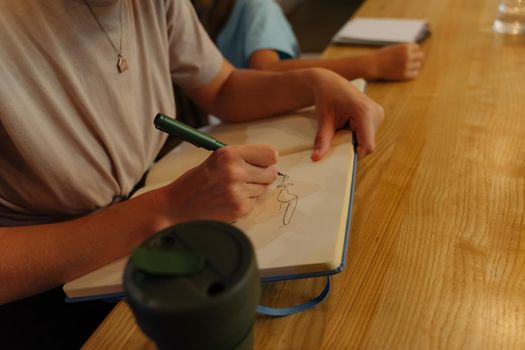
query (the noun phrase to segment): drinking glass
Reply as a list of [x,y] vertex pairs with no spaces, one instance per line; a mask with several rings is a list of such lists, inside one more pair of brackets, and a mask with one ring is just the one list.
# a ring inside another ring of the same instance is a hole
[[499,0],[497,17],[493,24],[493,31],[500,33],[517,35],[520,34],[525,34],[525,0]]

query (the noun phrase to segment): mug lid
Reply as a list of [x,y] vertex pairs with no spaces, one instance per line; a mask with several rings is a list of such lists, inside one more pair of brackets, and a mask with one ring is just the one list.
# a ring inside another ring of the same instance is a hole
[[230,304],[252,299],[249,295],[254,294],[254,289],[260,286],[249,286],[259,282],[253,249],[250,241],[240,230],[229,224],[216,221],[191,221],[169,227],[152,236],[132,252],[124,273],[124,288],[128,299],[145,307],[168,312],[182,312],[213,308],[213,304],[218,307],[222,304]]

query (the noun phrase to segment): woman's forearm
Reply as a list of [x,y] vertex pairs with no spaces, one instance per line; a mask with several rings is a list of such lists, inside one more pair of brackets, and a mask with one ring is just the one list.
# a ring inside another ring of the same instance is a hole
[[0,305],[16,299],[32,295],[57,286],[128,254],[132,248],[164,225],[160,215],[155,212],[155,194],[149,194],[138,200],[130,200],[77,219],[58,223],[8,228],[0,228],[0,285]]
[[271,61],[259,64],[259,65],[252,68],[278,72],[310,68],[324,68],[339,74],[349,80],[358,78],[371,79],[377,79],[377,73],[374,67],[372,55],[362,55],[360,56],[350,57],[338,59],[292,59]]
[[322,80],[334,73],[318,68],[283,72],[274,72],[250,70],[233,70],[214,97],[212,106],[208,109],[215,114],[228,121],[245,121],[285,113],[315,104],[315,86],[317,82]]
[[50,224],[8,228],[0,228],[0,305],[5,303],[53,288],[128,254],[136,246],[153,234],[166,227],[190,220],[217,220],[232,223],[252,210],[258,196],[262,195],[277,176],[275,165],[278,159],[277,150],[265,145],[226,146],[212,153],[203,163],[189,170],[170,183],[126,201],[73,220]]

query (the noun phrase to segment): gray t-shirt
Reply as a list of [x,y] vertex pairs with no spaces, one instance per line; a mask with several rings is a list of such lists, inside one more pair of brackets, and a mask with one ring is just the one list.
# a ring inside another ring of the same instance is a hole
[[[117,53],[83,0],[14,0],[0,1],[0,227],[51,222],[89,213],[126,197],[135,184],[150,166],[165,140],[165,136],[153,127],[153,117],[159,112],[175,116],[172,81],[184,88],[195,88],[210,82],[218,73],[224,60],[200,25],[188,0],[123,0],[122,23],[122,53],[130,68],[121,75],[117,69]],[[118,50],[121,32],[120,0],[90,0],[95,13],[111,40]]]

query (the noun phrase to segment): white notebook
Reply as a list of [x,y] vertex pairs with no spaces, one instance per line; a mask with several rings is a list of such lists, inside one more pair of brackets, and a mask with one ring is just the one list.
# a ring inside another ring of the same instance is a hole
[[[317,127],[317,119],[312,108],[291,114],[247,123],[213,125],[203,129],[219,140],[229,144],[265,143],[271,144],[281,152],[277,169],[288,176],[278,178],[265,195],[258,199],[254,211],[233,224],[246,234],[254,246],[261,279],[265,281],[325,275],[341,271],[345,264],[346,246],[349,232],[356,162],[356,156],[351,132],[347,130],[338,132],[327,156],[317,163],[310,160],[312,146]],[[69,298],[78,300],[113,296],[122,292],[122,277],[127,258],[123,258],[65,284],[63,289]],[[209,156],[210,152],[183,142],[152,167],[146,179],[145,187],[137,192],[135,197],[166,184],[200,163]],[[362,78],[354,83],[364,90],[364,82]]]
[[380,46],[398,43],[413,43],[420,42],[430,34],[428,22],[422,19],[375,18],[371,18],[361,17],[352,19],[343,26],[336,34],[333,39],[334,42],[339,43],[369,45],[376,45]]

